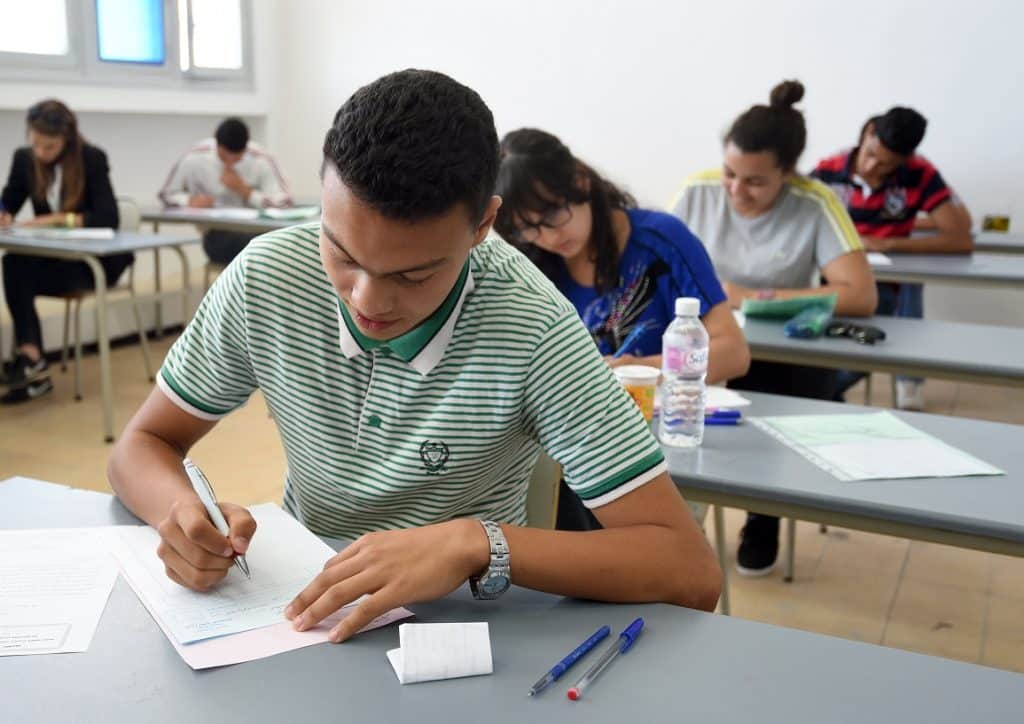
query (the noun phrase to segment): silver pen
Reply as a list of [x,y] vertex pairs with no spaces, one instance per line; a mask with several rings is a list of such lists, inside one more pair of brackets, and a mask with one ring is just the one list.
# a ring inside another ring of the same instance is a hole
[[[184,469],[194,489],[204,506],[210,519],[219,532],[227,538],[230,533],[230,529],[217,504],[215,494],[211,484],[199,468],[190,459],[184,458],[183,463]],[[243,555],[235,555],[234,563],[247,579],[251,579],[249,568]]]

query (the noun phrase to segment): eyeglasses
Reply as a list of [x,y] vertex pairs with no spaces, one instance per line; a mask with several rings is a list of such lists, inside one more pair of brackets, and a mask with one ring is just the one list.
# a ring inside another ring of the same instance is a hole
[[538,223],[524,225],[515,231],[513,240],[525,243],[535,243],[540,237],[543,228],[554,229],[565,226],[574,217],[570,206],[567,204],[550,209],[543,214],[541,219]]
[[825,330],[826,337],[846,337],[852,339],[858,343],[871,345],[886,339],[886,334],[883,329],[868,325],[862,325],[845,321],[832,321]]

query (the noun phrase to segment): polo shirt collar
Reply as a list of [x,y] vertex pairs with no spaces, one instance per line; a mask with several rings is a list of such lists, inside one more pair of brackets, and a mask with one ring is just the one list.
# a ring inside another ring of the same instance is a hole
[[854,166],[859,150],[859,146],[855,146],[848,154],[842,173],[845,180],[860,187],[865,198],[875,194],[880,193],[892,186],[905,186],[905,180],[906,164],[901,165],[886,178],[880,188],[874,190],[856,174]]
[[338,312],[340,348],[347,358],[351,359],[380,347],[386,348],[424,376],[430,373],[443,357],[449,343],[466,297],[474,289],[474,282],[468,259],[456,283],[444,301],[434,313],[413,329],[398,337],[384,341],[372,339],[361,333],[344,304],[338,300]]

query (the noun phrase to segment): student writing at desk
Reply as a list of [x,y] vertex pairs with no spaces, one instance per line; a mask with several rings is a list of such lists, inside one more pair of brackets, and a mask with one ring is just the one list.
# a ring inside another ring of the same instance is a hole
[[[10,226],[26,200],[31,200],[34,218],[21,222],[21,226],[90,227],[119,227],[118,205],[109,178],[109,165],[104,151],[86,142],[79,132],[76,115],[58,100],[45,100],[31,107],[26,115],[28,145],[15,151],[7,181],[0,196],[0,227]],[[13,323],[17,354],[6,375],[8,390],[0,399],[5,404],[36,399],[52,391],[53,385],[47,373],[40,322],[35,306],[35,296],[54,295],[94,288],[93,274],[84,262],[8,253],[2,257],[4,292]],[[133,253],[103,256],[100,260],[108,285],[114,284],[133,260]]]
[[[925,135],[927,120],[912,108],[894,107],[884,114],[872,117],[863,125],[857,147],[820,161],[812,175],[831,186],[847,207],[868,251],[910,253],[970,253],[973,248],[970,213],[956,199],[936,167],[915,152]],[[878,283],[878,314],[914,318],[923,318],[923,289],[921,284]],[[922,379],[897,378],[897,406],[907,409],[924,409]],[[841,376],[838,398],[863,375],[846,371]],[[935,233],[911,237],[915,225],[933,229]],[[923,223],[918,220],[919,214],[926,214],[930,220]]]
[[[610,366],[642,364],[661,368],[662,335],[675,316],[675,300],[681,296],[700,299],[702,320],[710,337],[707,380],[711,385],[745,374],[750,362],[749,348],[735,320],[705,249],[681,221],[664,212],[637,208],[635,199],[576,157],[556,136],[540,130],[525,128],[508,133],[501,142],[502,161],[496,193],[503,198],[494,227],[507,240],[519,247],[572,303]],[[590,530],[599,524],[563,481],[558,500],[558,528]]]
[[[787,298],[836,293],[836,314],[868,317],[877,303],[873,277],[856,230],[836,195],[820,182],[800,176],[795,169],[807,141],[803,113],[792,106],[803,98],[804,86],[796,81],[786,81],[773,88],[769,105],[756,104],[736,118],[725,137],[722,168],[690,176],[672,207],[672,212],[684,220],[705,244],[727,291],[730,303],[739,309],[744,299]],[[835,373],[824,369],[755,360],[748,374],[731,382],[729,387],[830,400],[836,385]],[[763,575],[771,572],[777,558],[779,521],[775,516],[748,514],[737,555],[737,570],[745,575]]]
[[[193,444],[261,388],[280,431],[289,466],[284,496],[286,508],[317,534],[356,539],[298,596],[285,614],[304,629],[365,593],[372,595],[331,632],[340,641],[392,607],[443,596],[472,578],[481,597],[499,596],[507,582],[559,594],[614,601],[662,601],[711,610],[717,600],[721,575],[712,552],[668,476],[663,456],[639,411],[615,380],[568,302],[517,250],[488,233],[502,200],[493,194],[498,165],[498,143],[491,113],[476,93],[439,73],[409,70],[383,77],[356,92],[339,110],[323,144],[322,221],[266,234],[246,248],[220,279],[164,362],[158,385],[122,434],[109,462],[109,479],[122,502],[161,533],[160,555],[172,580],[202,591],[218,583],[258,530],[244,508],[222,502],[231,536],[218,535],[185,476],[181,460]],[[596,513],[605,530],[584,533],[525,528],[527,481],[541,447],[563,464],[567,481]],[[500,558],[506,546],[510,575]]]
[[[217,128],[214,137],[200,141],[175,164],[158,196],[165,206],[202,208],[221,207],[248,207],[257,208],[290,206],[292,202],[286,183],[273,157],[255,142],[251,141],[248,126],[238,118],[226,118]],[[203,235],[203,247],[211,261],[227,265],[252,238],[252,234],[211,229]]]

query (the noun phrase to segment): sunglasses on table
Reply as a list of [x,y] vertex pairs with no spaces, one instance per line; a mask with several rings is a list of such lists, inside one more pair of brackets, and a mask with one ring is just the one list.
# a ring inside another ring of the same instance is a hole
[[830,323],[826,328],[825,333],[826,337],[846,337],[852,339],[858,343],[871,345],[885,340],[886,334],[882,329],[872,326],[838,320]]

